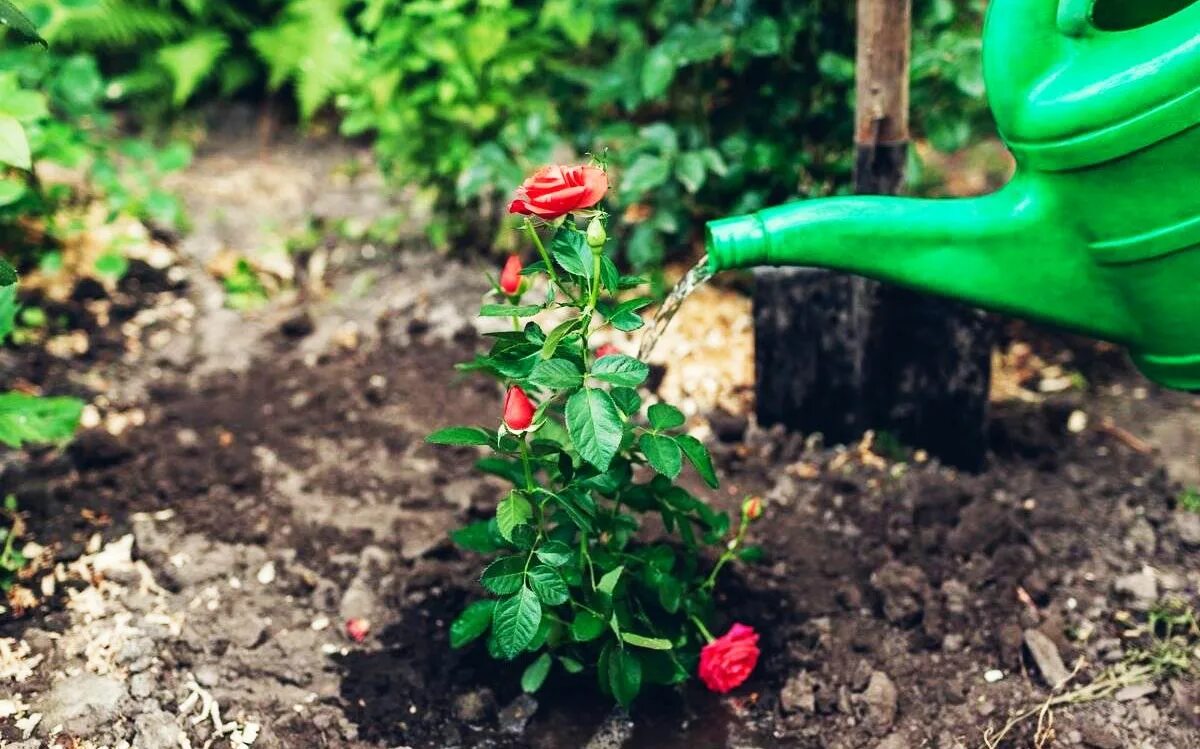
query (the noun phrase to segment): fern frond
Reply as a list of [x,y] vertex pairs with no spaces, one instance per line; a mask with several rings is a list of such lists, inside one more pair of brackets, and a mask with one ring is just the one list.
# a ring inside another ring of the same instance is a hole
[[103,0],[99,3],[80,8],[58,7],[46,31],[47,37],[56,44],[69,47],[86,47],[92,49],[125,50],[141,45],[160,43],[178,38],[186,32],[189,24],[185,17],[165,8],[134,0]]

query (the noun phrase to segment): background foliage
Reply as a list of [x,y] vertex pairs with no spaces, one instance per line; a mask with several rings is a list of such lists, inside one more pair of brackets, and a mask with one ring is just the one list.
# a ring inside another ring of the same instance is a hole
[[[206,100],[282,93],[302,123],[320,117],[336,118],[344,135],[373,138],[381,165],[397,183],[415,185],[436,210],[430,235],[436,245],[475,249],[491,245],[498,233],[503,198],[530,168],[554,158],[606,153],[623,186],[617,197],[628,262],[640,269],[658,266],[668,248],[688,246],[702,220],[800,197],[834,192],[847,185],[850,167],[854,27],[853,4],[836,0],[169,0],[31,0],[19,3],[50,43],[50,53],[34,47],[6,50],[4,86],[18,85],[47,95],[53,121],[70,128],[104,126],[106,108],[131,109],[137,126],[159,124],[182,107]],[[915,129],[940,149],[954,150],[989,130],[980,71],[979,32],[985,0],[916,0],[913,68]],[[165,213],[166,200],[146,197],[134,211]],[[460,217],[491,216],[483,228]],[[25,109],[26,126],[43,114]],[[25,201],[13,210],[46,210]],[[17,190],[7,182],[0,195],[12,197]]]

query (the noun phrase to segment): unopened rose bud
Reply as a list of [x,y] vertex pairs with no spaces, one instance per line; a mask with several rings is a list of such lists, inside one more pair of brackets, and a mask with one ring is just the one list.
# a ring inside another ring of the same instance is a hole
[[593,251],[597,253],[601,251],[607,239],[606,231],[603,223],[599,217],[592,219],[588,226],[586,236],[586,241]]
[[532,423],[535,411],[535,407],[521,387],[514,385],[507,390],[503,408],[503,420],[508,429],[515,432],[520,432],[529,428]]
[[762,516],[763,512],[762,502],[760,498],[756,497],[748,498],[743,504],[742,511],[744,516],[750,520],[756,520]]
[[597,360],[598,360],[610,355],[618,354],[620,353],[618,349],[615,345],[610,343],[599,346],[594,353]]
[[370,622],[362,618],[351,618],[346,621],[345,626],[346,633],[350,638],[356,642],[363,642],[368,635],[370,630]]
[[506,294],[512,296],[517,294],[521,291],[522,278],[521,273],[523,266],[518,255],[510,255],[504,266],[500,276],[499,283],[501,290]]

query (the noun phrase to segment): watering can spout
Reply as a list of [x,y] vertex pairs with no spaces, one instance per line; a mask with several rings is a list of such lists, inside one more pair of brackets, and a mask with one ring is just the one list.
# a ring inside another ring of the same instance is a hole
[[1109,340],[1129,342],[1137,328],[1118,299],[1113,299],[1097,276],[1086,243],[1075,241],[1054,217],[1048,196],[1040,195],[1033,184],[1017,180],[999,192],[984,197],[964,199],[923,199],[871,196],[840,197],[797,202],[747,215],[720,220],[708,224],[707,248],[712,271],[767,265],[818,267],[848,272],[959,300],[988,309],[1040,319]]

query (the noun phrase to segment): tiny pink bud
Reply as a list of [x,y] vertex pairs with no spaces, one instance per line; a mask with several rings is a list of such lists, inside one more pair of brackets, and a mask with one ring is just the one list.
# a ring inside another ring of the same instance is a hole
[[345,626],[346,633],[350,638],[356,642],[363,642],[369,634],[370,628],[370,622],[363,618],[351,618],[346,621]]
[[514,385],[508,389],[503,406],[503,420],[506,426],[512,431],[519,432],[529,428],[532,423],[535,411],[535,407],[521,387]]
[[742,509],[743,514],[750,520],[756,520],[762,516],[763,512],[763,508],[761,499],[757,497],[748,498],[743,504]]
[[597,348],[595,352],[596,359],[600,359],[610,355],[618,354],[620,353],[618,349],[614,344],[608,343]]
[[510,296],[515,295],[520,291],[522,279],[521,273],[523,266],[518,255],[510,255],[504,266],[500,276],[499,283],[501,290]]

